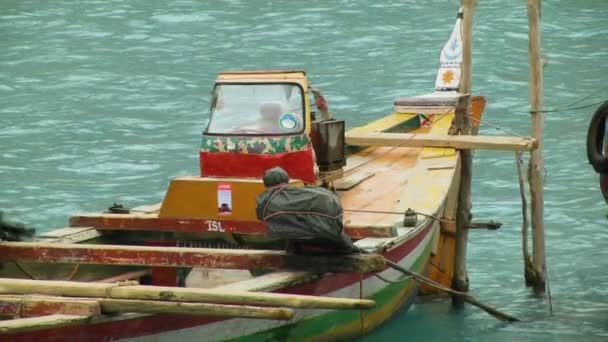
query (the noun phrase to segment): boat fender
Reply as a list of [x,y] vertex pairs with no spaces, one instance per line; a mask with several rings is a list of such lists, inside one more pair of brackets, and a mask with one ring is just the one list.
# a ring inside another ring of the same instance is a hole
[[606,118],[608,115],[608,101],[606,101],[597,109],[592,118],[589,127],[587,137],[587,154],[589,162],[592,165],[596,172],[604,174],[608,172],[608,158],[605,154],[604,144],[604,140],[606,132]]
[[601,175],[600,173],[600,180],[599,178],[601,192],[606,202],[608,203],[608,173],[606,174],[602,173]]
[[408,209],[404,214],[403,227],[415,227],[417,223],[417,213],[411,209]]

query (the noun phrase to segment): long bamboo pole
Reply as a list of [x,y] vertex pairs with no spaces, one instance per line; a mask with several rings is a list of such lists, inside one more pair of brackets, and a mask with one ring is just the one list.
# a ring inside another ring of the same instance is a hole
[[365,309],[375,307],[375,301],[363,299],[336,298],[288,294],[235,291],[224,291],[209,289],[130,285],[126,285],[62,281],[50,281],[19,279],[0,279],[0,293],[7,294],[35,294],[58,295],[77,297],[146,300],[227,304],[236,303],[244,305],[253,305],[276,306],[299,308],[334,309]]
[[543,85],[543,71],[540,51],[541,45],[540,21],[541,11],[541,0],[528,0],[527,7],[529,30],[529,53],[530,75],[530,95],[532,130],[532,136],[538,141],[538,148],[532,151],[529,165],[531,202],[532,244],[532,264],[534,274],[530,275],[535,292],[541,293],[545,291],[545,253],[544,220],[544,196],[543,192],[544,178],[544,170],[542,149],[543,145],[543,137],[544,115],[542,111]]
[[132,312],[152,314],[174,314],[197,315],[214,317],[275,319],[273,320],[290,320],[294,314],[293,310],[285,308],[219,304],[199,303],[169,302],[163,301],[96,298],[47,297],[43,296],[28,297],[11,295],[5,296],[0,295],[0,305],[5,303],[12,304],[19,299],[24,307],[26,316],[37,316],[49,314],[60,314],[72,311],[71,315],[83,316],[87,317],[103,313],[121,313]]
[[17,319],[0,321],[0,335],[28,331],[45,329],[62,327],[66,326],[79,325],[87,322],[90,317],[73,315],[51,315],[47,316]]
[[[460,190],[458,202],[458,209],[456,217],[456,237],[454,273],[452,284],[452,289],[462,292],[467,292],[469,288],[469,282],[466,262],[468,239],[468,229],[472,217],[471,210],[471,200],[470,196],[472,177],[472,152],[469,150],[460,150],[461,168]],[[471,102],[470,102],[472,66],[472,33],[474,9],[476,2],[475,0],[461,0],[461,6],[463,7],[462,30],[463,57],[461,66],[460,93],[466,95],[460,97],[465,101],[459,101],[456,110],[461,112],[456,113],[460,122],[459,133],[462,135],[471,135],[471,126],[469,118],[471,113]],[[452,296],[454,304],[462,304],[462,297]]]
[[294,315],[293,310],[285,308],[265,307],[261,307],[241,305],[234,305],[199,303],[169,302],[146,300],[114,299],[106,299],[100,298],[99,300],[103,313],[122,313],[133,312],[153,314],[175,314],[198,315],[216,317],[230,317],[253,318],[281,320],[290,320]]

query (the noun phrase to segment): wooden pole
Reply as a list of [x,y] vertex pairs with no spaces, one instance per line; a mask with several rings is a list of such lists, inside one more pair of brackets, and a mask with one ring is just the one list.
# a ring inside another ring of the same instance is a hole
[[251,305],[278,306],[300,308],[331,309],[365,309],[375,307],[375,301],[363,299],[338,298],[288,294],[247,292],[241,291],[225,291],[209,289],[130,285],[123,286],[116,284],[37,280],[17,279],[0,279],[0,293],[7,294],[35,294],[58,295],[77,297],[148,300],[179,302],[196,302],[226,304],[235,303]]
[[[472,152],[469,150],[460,150],[461,168],[460,186],[459,190],[458,207],[456,218],[456,237],[454,273],[452,284],[452,289],[462,292],[467,292],[469,288],[469,282],[466,263],[468,239],[468,228],[470,224],[472,216],[471,211],[471,200],[470,196],[472,177]],[[462,30],[463,57],[461,66],[460,93],[464,95],[460,97],[459,101],[456,108],[456,119],[459,124],[458,130],[461,135],[471,135],[471,126],[469,118],[471,114],[471,102],[470,102],[472,66],[472,33],[474,9],[476,2],[475,0],[461,0],[461,5],[463,9]],[[463,302],[461,297],[453,296],[453,303],[461,305]]]
[[160,301],[144,300],[109,299],[98,299],[104,313],[122,313],[133,312],[153,314],[175,314],[198,315],[216,317],[232,317],[253,318],[283,320],[290,320],[294,314],[293,310],[284,308],[247,306],[243,305],[209,304],[203,303],[165,302]]
[[4,316],[27,317],[33,317],[59,314],[83,316],[89,317],[101,314],[101,308],[99,302],[94,299],[81,299],[77,301],[67,301],[62,297],[10,295],[0,295],[0,315]]
[[524,265],[525,282],[526,286],[532,286],[533,282],[532,275],[534,274],[532,264],[532,259],[529,253],[528,240],[529,221],[528,216],[528,205],[526,197],[526,191],[523,173],[523,167],[522,152],[516,152],[516,159],[520,192],[522,204],[522,253]]
[[[227,317],[256,318],[280,320],[290,320],[294,314],[293,310],[284,308],[218,304],[200,303],[169,302],[154,300],[133,300],[125,299],[50,297],[39,296],[33,297],[13,296],[0,296],[0,304],[14,304],[16,300],[21,300],[20,304],[26,308],[19,308],[24,311],[24,316],[37,316],[49,314],[65,314],[84,316],[90,316],[103,313],[121,313],[132,312],[152,314],[174,314],[197,315],[215,317]],[[79,315],[78,312],[84,313]]]
[[543,83],[543,71],[540,51],[541,45],[540,20],[541,14],[541,0],[528,0],[527,7],[529,30],[529,53],[530,75],[530,95],[532,130],[532,136],[538,141],[538,148],[531,152],[529,171],[530,179],[532,238],[532,264],[534,274],[530,275],[534,289],[538,293],[545,292],[545,252],[544,229],[544,197],[543,193],[544,179],[544,170],[542,150],[543,144],[543,137],[544,115],[542,111]]

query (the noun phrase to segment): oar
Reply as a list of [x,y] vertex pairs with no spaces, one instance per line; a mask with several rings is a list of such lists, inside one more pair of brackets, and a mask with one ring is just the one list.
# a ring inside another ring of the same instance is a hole
[[[516,322],[520,320],[512,316],[480,302],[475,298],[469,294],[451,289],[424,276],[418,273],[403,267],[385,258],[385,261],[388,266],[409,276],[410,276],[420,283],[426,284],[433,287],[462,299],[470,304],[480,308],[489,314],[502,321],[511,322]],[[357,248],[361,253],[372,254],[371,252]]]

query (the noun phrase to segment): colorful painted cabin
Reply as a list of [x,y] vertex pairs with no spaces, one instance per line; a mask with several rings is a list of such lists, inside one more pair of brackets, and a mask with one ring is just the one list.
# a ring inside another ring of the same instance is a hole
[[[317,171],[340,169],[345,163],[344,152],[344,122],[333,120],[315,120],[311,107],[311,92],[305,72],[301,71],[239,71],[221,73],[218,77],[212,94],[209,120],[203,132],[200,154],[201,177],[181,177],[173,180],[160,210],[159,217],[165,217],[219,220],[225,225],[235,221],[247,221],[251,224],[260,225],[255,216],[255,198],[265,189],[261,180],[265,171],[274,167],[280,167],[287,171],[294,184],[317,184]],[[321,96],[315,92],[315,98]]]

